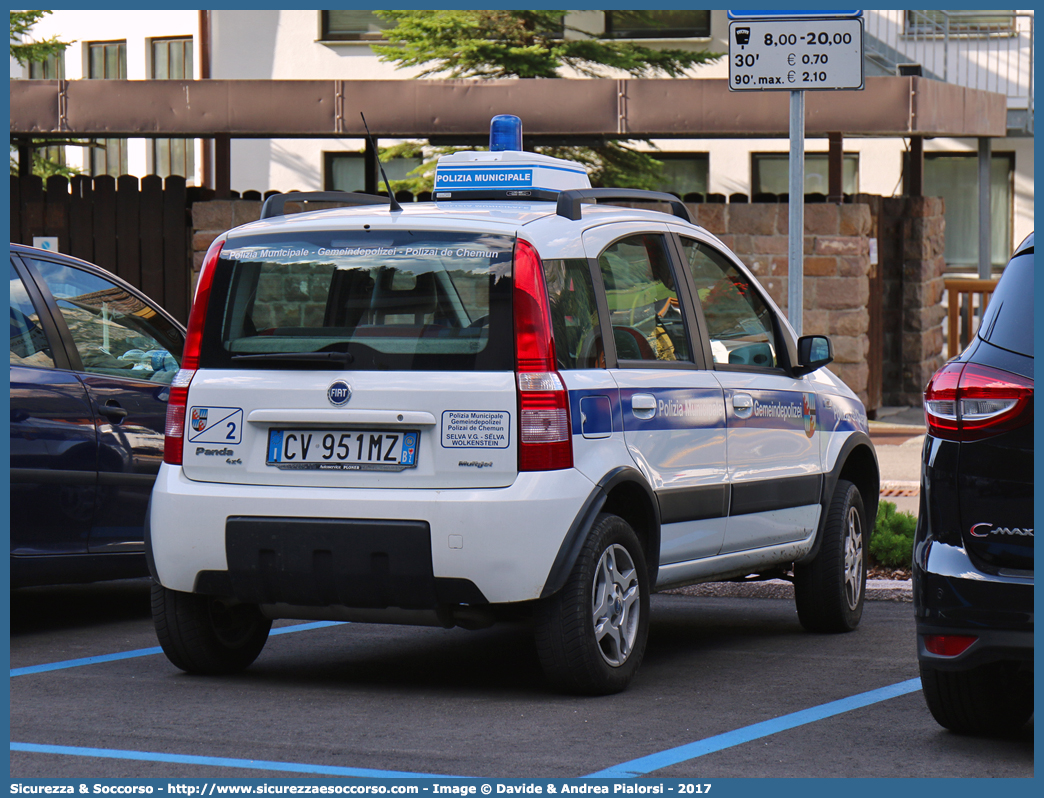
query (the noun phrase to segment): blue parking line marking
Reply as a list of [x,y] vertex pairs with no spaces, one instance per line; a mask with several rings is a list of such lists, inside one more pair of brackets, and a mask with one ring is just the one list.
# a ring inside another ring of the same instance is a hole
[[10,677],[35,674],[101,663],[152,655],[162,653],[162,648],[155,647],[92,657],[82,658],[19,668],[11,668]]
[[[162,648],[157,646],[148,648],[57,662],[11,669],[10,677],[35,674],[89,665],[147,656],[162,653]],[[295,632],[307,631],[332,626],[340,625],[344,623],[339,621],[319,621],[276,628],[271,630],[270,636]]]
[[372,769],[273,761],[145,752],[11,742],[10,751],[100,758],[201,765],[257,770],[368,778],[470,778],[450,775],[376,770]]
[[631,778],[646,775],[660,769],[817,721],[921,690],[921,680],[916,678],[786,715],[739,729],[616,765],[601,771],[590,774],[583,778]]

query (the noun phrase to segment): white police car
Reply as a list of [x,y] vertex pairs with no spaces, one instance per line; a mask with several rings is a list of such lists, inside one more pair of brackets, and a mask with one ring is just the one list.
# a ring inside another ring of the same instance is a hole
[[[592,188],[577,164],[522,152],[520,122],[495,118],[490,152],[456,153],[439,161],[433,202],[398,206],[379,196],[337,195],[364,206],[282,215],[284,200],[328,195],[278,195],[268,200],[260,221],[227,232],[210,247],[199,280],[181,369],[172,385],[164,460],[152,497],[148,546],[156,630],[169,660],[187,672],[218,673],[244,669],[260,654],[273,618],[320,619],[479,627],[526,612],[534,618],[540,660],[554,685],[575,692],[608,693],[624,689],[642,662],[648,632],[650,592],[705,581],[793,575],[801,623],[813,631],[851,631],[861,618],[870,524],[876,513],[879,477],[863,406],[851,391],[823,367],[832,359],[829,341],[820,335],[799,338],[747,269],[716,238],[690,222],[685,205],[670,195]],[[611,199],[667,201],[673,214],[593,204]]]

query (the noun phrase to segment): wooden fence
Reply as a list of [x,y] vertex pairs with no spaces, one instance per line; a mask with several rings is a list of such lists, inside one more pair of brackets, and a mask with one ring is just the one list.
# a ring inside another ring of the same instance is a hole
[[99,265],[139,288],[182,322],[188,321],[191,262],[189,195],[184,178],[175,176],[164,179],[154,175],[140,178],[124,175],[117,178],[103,176],[49,177],[45,184],[40,177],[11,177],[11,242],[32,245],[34,236],[57,236],[59,251]]
[[998,281],[978,279],[947,279],[944,284],[947,294],[948,327],[947,334],[947,360],[956,357],[970,342],[987,307]]

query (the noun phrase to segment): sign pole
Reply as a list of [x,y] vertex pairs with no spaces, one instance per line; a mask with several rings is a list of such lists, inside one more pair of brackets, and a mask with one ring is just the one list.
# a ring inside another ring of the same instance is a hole
[[800,90],[790,91],[790,112],[789,193],[788,292],[788,319],[798,335],[802,335],[803,297],[803,237],[804,189],[805,92]]
[[859,90],[865,87],[864,32],[861,10],[835,11],[783,10],[729,11],[729,91],[788,91],[790,95],[790,114],[788,262],[787,318],[800,337],[803,330],[803,283],[805,90]]

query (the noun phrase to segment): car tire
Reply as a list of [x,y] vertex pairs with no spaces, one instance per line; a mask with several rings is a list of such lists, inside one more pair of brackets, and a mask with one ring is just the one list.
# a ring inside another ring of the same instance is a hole
[[566,692],[590,695],[606,695],[623,691],[638,671],[645,652],[649,623],[649,579],[643,551],[633,530],[627,522],[615,515],[601,513],[596,521],[564,587],[552,596],[539,603],[536,615],[536,640],[539,657],[547,678],[556,688]]
[[1031,670],[1021,668],[1018,662],[996,662],[965,670],[940,670],[922,663],[920,667],[922,691],[931,714],[940,725],[958,734],[996,736],[1012,732],[1023,726],[1033,713],[1033,682]]
[[830,505],[819,551],[809,564],[795,566],[794,583],[796,604],[800,623],[807,631],[827,633],[849,632],[857,628],[863,611],[869,547],[869,532],[863,502],[858,488],[848,480],[838,480]]
[[173,665],[188,673],[213,675],[233,673],[246,669],[257,657],[266,643],[272,621],[263,616],[256,605],[231,603],[216,597],[175,591],[154,583],[152,587],[152,615],[158,639],[164,652]]

